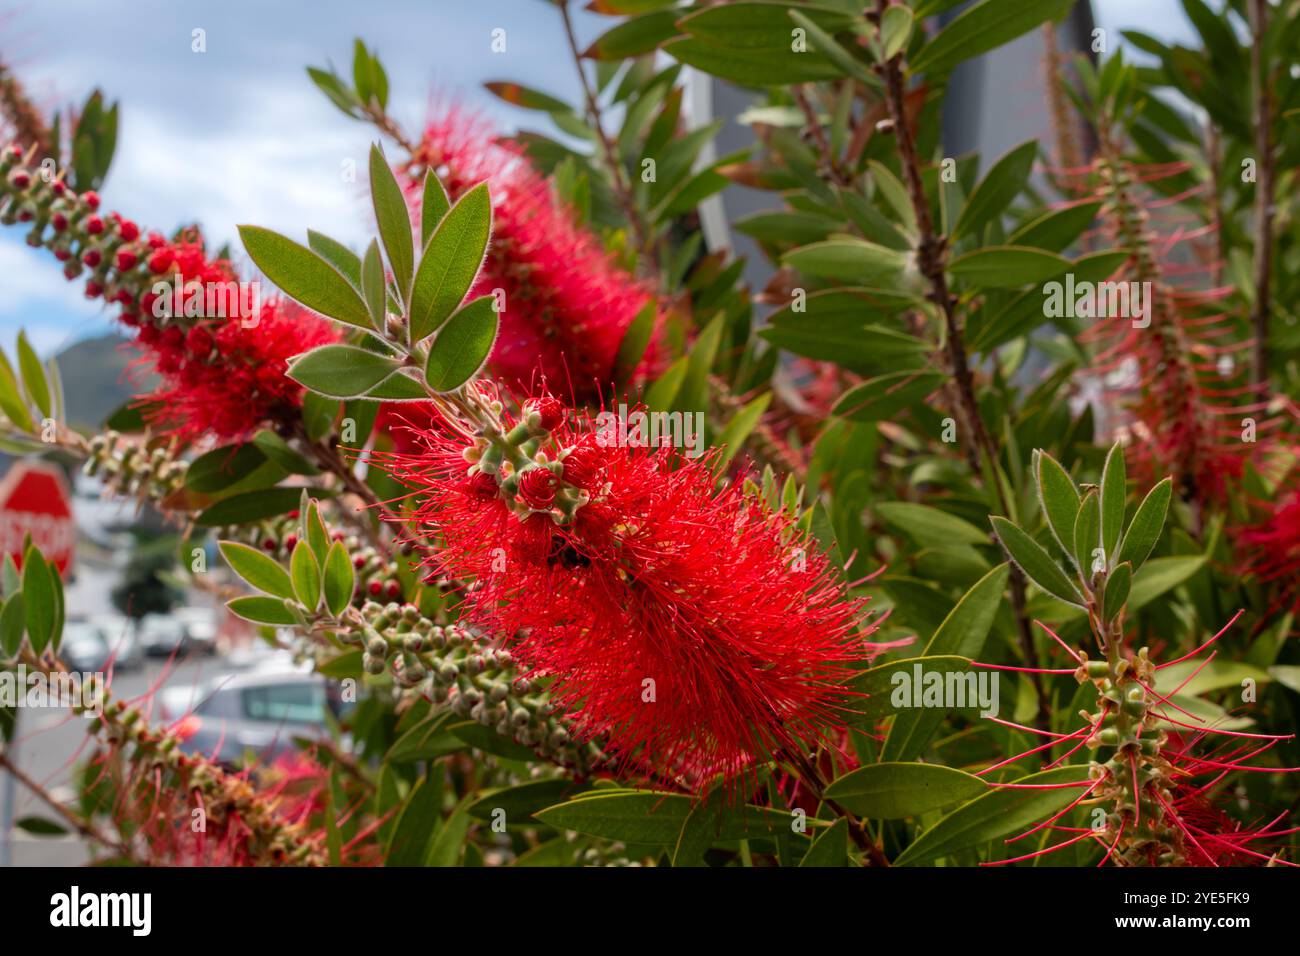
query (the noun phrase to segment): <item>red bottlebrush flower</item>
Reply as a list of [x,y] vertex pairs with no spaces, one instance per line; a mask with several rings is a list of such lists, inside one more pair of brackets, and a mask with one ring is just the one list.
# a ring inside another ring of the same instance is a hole
[[[518,507],[533,505],[526,470],[512,508],[513,478],[502,478],[500,494],[486,495],[482,471],[470,473],[463,434],[444,426],[421,431],[421,451],[376,456],[376,462],[419,495],[418,520],[447,543],[425,557],[433,573],[474,582],[466,597],[468,619],[514,640],[515,657],[535,675],[551,678],[551,698],[570,715],[579,734],[596,740],[630,773],[680,777],[702,787],[714,773],[734,780],[759,761],[832,740],[845,723],[846,680],[875,647],[864,640],[875,626],[863,623],[862,602],[848,598],[824,555],[784,517],[772,514],[734,485],[718,491],[708,458],[683,459],[670,449],[624,448],[600,442],[590,421],[563,425],[548,436],[550,461],[574,446],[552,497],[558,509],[580,479],[590,496],[564,525],[543,510],[521,517]],[[574,454],[581,463],[577,476],[568,469]]]
[[1271,585],[1276,589],[1275,604],[1267,610],[1269,614],[1281,606],[1300,607],[1300,489],[1292,488],[1278,504],[1269,503],[1272,510],[1265,519],[1236,530],[1235,538],[1236,550],[1241,557],[1241,573],[1253,575],[1260,581]]
[[[162,386],[146,397],[151,423],[186,440],[206,436],[228,439],[243,438],[269,419],[300,404],[302,388],[283,374],[292,356],[338,340],[339,333],[332,324],[288,300],[277,299],[262,303],[255,317],[238,295],[222,299],[225,315],[184,320],[178,317],[163,332],[144,324],[137,340],[146,350],[146,359],[164,379]],[[181,241],[157,249],[151,257],[150,269],[176,269],[172,278],[180,288],[195,284],[202,290],[230,288],[237,278],[226,262],[209,260],[200,243]],[[140,298],[147,316],[151,316],[160,296],[150,290]],[[179,314],[184,306],[167,295],[166,305]]]
[[[436,171],[453,200],[479,182],[488,181],[493,201],[493,238],[472,296],[498,293],[504,296],[499,338],[490,359],[490,370],[512,388],[531,388],[539,375],[554,388],[569,389],[581,400],[593,399],[612,382],[619,347],[629,326],[651,297],[649,289],[617,266],[594,235],[582,228],[518,147],[498,140],[486,121],[453,107],[430,124],[417,150],[402,170],[408,175],[413,202],[417,203],[423,169]],[[652,373],[659,363],[657,344],[652,340],[641,370]]]

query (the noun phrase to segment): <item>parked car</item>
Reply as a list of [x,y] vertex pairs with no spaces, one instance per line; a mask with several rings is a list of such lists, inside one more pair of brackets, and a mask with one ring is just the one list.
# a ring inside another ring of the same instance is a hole
[[61,656],[72,671],[86,673],[100,672],[105,670],[111,655],[111,649],[102,629],[86,620],[67,620],[64,625],[60,650]]
[[182,608],[173,613],[147,615],[141,621],[137,631],[144,654],[155,657],[184,656],[197,651],[209,654],[216,653],[215,627],[210,626],[210,611],[207,627],[200,615],[193,613],[204,609]]
[[338,685],[315,673],[281,665],[235,674],[226,674],[197,688],[166,688],[160,696],[161,715],[183,740],[182,749],[233,767],[251,752],[263,764],[272,762],[280,755],[296,752],[295,738],[327,739],[330,718],[339,716],[344,708]]
[[94,623],[103,634],[113,655],[114,669],[120,671],[131,670],[142,666],[144,661],[144,651],[135,629],[129,619],[118,615],[101,615],[94,618]]

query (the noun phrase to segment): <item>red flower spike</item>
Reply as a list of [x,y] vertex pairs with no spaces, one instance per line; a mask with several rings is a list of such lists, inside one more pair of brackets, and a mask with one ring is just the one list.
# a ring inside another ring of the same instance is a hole
[[676,777],[701,787],[716,773],[735,781],[758,763],[841,739],[849,698],[843,684],[876,647],[865,640],[875,627],[863,621],[863,602],[850,599],[822,552],[782,515],[773,515],[735,486],[718,491],[708,458],[682,459],[669,449],[601,447],[591,421],[563,425],[549,437],[556,449],[578,446],[604,486],[563,525],[542,512],[521,519],[505,496],[484,497],[481,476],[469,476],[462,437],[436,423],[418,431],[419,450],[374,455],[374,462],[420,495],[417,520],[445,540],[445,547],[424,552],[429,573],[475,582],[465,597],[468,619],[500,635],[518,635],[510,648],[531,676],[551,678],[551,699],[573,719],[578,734],[601,743],[627,773]]

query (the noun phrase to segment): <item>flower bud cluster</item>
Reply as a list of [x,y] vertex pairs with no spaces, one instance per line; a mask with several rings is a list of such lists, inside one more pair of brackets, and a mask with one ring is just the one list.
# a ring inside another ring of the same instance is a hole
[[116,700],[109,700],[88,727],[89,732],[97,735],[135,765],[152,772],[159,771],[174,775],[188,792],[199,795],[209,826],[237,824],[241,831],[247,831],[246,847],[251,859],[263,865],[290,865],[323,866],[328,860],[317,838],[308,839],[303,825],[286,821],[277,813],[274,802],[261,795],[245,775],[229,773],[203,757],[185,753],[181,747],[181,739],[169,729],[153,728],[139,709]]
[[360,613],[366,624],[343,639],[362,644],[364,669],[371,674],[391,673],[397,684],[410,692],[417,693],[524,746],[532,748],[539,756],[584,774],[606,760],[598,745],[575,741],[567,723],[559,715],[542,687],[527,676],[521,676],[509,650],[488,646],[471,631],[458,625],[438,626],[412,605],[367,603]]
[[149,448],[126,439],[118,432],[110,429],[91,438],[84,472],[89,476],[98,477],[110,491],[118,495],[161,503],[183,487],[188,464],[176,458],[164,447]]

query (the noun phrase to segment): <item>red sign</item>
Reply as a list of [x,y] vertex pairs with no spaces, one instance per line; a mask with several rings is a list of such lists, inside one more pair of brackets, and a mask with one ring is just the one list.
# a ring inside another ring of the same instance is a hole
[[54,466],[38,462],[16,461],[0,483],[0,555],[10,554],[21,569],[23,544],[28,536],[46,558],[54,561],[61,574],[65,575],[74,558],[76,535],[71,499],[62,471]]

